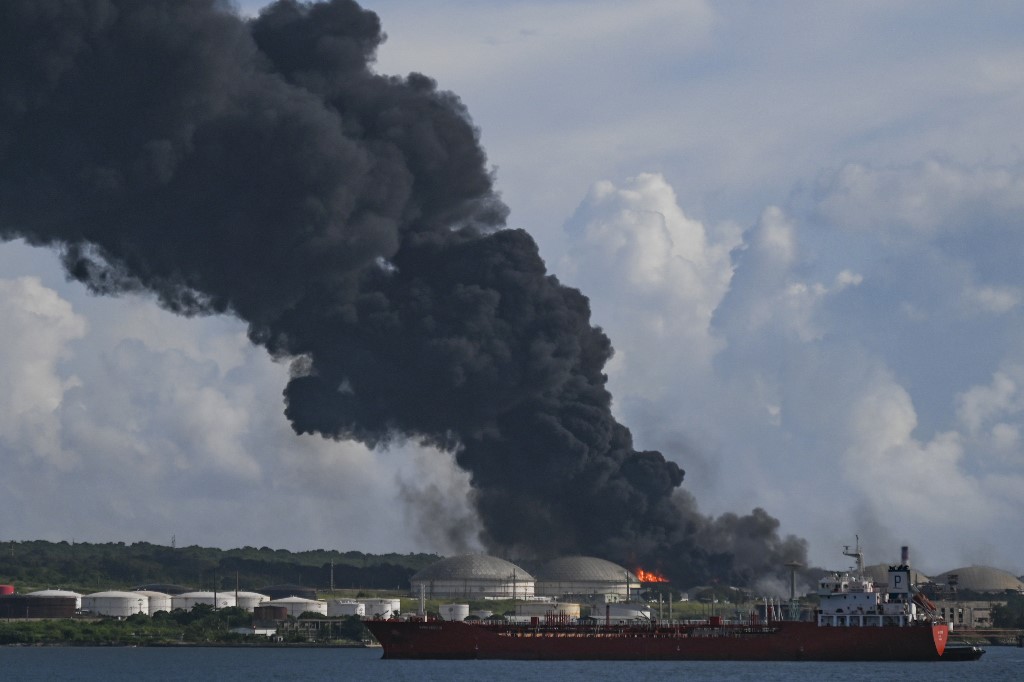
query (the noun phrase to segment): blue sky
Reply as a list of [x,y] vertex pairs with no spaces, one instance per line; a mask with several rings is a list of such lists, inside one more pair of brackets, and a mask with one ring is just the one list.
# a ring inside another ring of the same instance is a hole
[[[658,448],[688,471],[684,485],[708,515],[763,506],[781,521],[781,531],[807,537],[816,564],[839,565],[838,549],[859,534],[871,561],[894,561],[900,544],[911,544],[916,565],[930,573],[980,562],[1024,574],[1024,297],[1022,209],[1024,205],[1023,9],[1017,3],[911,2],[392,2],[363,3],[379,14],[389,37],[377,56],[379,73],[423,72],[460,96],[478,126],[513,225],[533,233],[552,272],[590,296],[596,322],[608,332],[618,352],[608,369],[617,412],[642,447]],[[0,375],[8,389],[0,398],[1,534],[19,539],[141,540],[227,546],[328,547],[374,551],[454,551],[443,532],[402,500],[433,498],[451,519],[467,519],[466,481],[447,456],[404,444],[384,452],[292,434],[282,413],[281,394],[288,368],[248,345],[242,324],[227,318],[177,319],[143,298],[99,299],[63,279],[55,255],[17,243],[0,244]],[[251,14],[261,3],[240,3]]]

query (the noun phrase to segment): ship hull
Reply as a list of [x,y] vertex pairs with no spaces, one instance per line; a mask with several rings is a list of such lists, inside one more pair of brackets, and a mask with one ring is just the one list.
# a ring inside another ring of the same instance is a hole
[[649,628],[611,628],[560,626],[554,628],[473,624],[439,621],[422,622],[367,621],[366,625],[381,644],[385,659],[510,659],[533,660],[693,660],[924,661],[941,659],[948,635],[948,626],[935,624],[900,627],[821,627],[813,623],[784,621],[755,626],[726,625]]

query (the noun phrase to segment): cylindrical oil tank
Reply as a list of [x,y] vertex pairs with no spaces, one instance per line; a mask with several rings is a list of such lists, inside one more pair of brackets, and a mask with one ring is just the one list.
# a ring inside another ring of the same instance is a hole
[[387,619],[397,617],[400,613],[400,600],[388,598],[379,599],[361,599],[360,602],[364,604],[366,617],[370,617]]
[[13,585],[0,585],[0,596],[11,595],[15,593],[15,589]]
[[354,615],[365,616],[365,604],[352,600],[333,599],[327,602],[327,615],[331,617],[350,616]]
[[152,616],[161,611],[169,612],[173,609],[172,602],[172,596],[168,594],[156,591],[146,590],[135,590],[134,593],[141,594],[148,598],[148,615]]
[[236,598],[236,606],[245,610],[252,612],[254,608],[265,602],[271,601],[267,595],[254,592],[240,591],[233,594]]
[[199,604],[204,604],[212,606],[216,608],[223,608],[235,606],[235,598],[233,592],[205,592],[190,592],[172,596],[172,608],[177,609],[190,610]]
[[149,598],[137,592],[105,591],[82,596],[82,610],[94,615],[102,615],[118,617],[125,617],[139,613],[149,614]]
[[254,608],[254,621],[260,622],[277,621],[283,620],[288,617],[289,611],[286,606],[272,605],[268,602]]
[[276,606],[285,606],[288,610],[288,615],[296,618],[307,612],[315,612],[323,615],[327,615],[327,602],[307,599],[300,597],[287,597],[282,599],[272,600],[266,604]]
[[26,596],[49,597],[73,597],[75,600],[75,609],[81,609],[81,602],[82,594],[75,592],[66,590],[54,589],[48,589],[31,592]]
[[636,621],[649,621],[651,618],[651,609],[646,606],[633,603],[613,603],[606,606],[607,610],[608,616],[612,623],[619,624]]
[[454,604],[444,604],[439,606],[439,615],[442,620],[451,621],[464,621],[469,615],[469,607],[468,603],[458,603]]
[[0,618],[73,618],[78,607],[76,598],[68,596],[41,596],[19,595],[0,596]]
[[574,619],[579,619],[581,612],[581,605],[577,603],[561,602],[526,602],[516,604],[516,615],[520,617],[538,617],[542,619],[556,617],[562,617]]

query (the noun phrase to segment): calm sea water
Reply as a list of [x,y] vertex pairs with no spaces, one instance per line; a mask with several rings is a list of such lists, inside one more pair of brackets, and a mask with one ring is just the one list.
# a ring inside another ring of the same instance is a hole
[[144,680],[169,681],[223,680],[228,681],[279,680],[383,680],[399,682],[427,682],[457,679],[504,680],[519,682],[585,682],[649,680],[732,680],[756,682],[814,682],[916,680],[931,682],[964,682],[968,680],[1024,680],[1024,648],[990,647],[981,661],[954,663],[834,663],[642,662],[381,661],[379,649],[114,648],[38,648],[0,647],[0,680]]

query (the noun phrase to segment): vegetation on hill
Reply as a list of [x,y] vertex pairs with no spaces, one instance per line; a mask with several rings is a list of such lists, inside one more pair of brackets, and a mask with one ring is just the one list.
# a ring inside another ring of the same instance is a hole
[[178,548],[147,543],[84,543],[37,541],[10,541],[0,545],[0,583],[14,583],[20,592],[39,588],[58,587],[86,592],[125,588],[143,584],[161,583],[178,584],[199,590],[234,590],[237,579],[241,589],[258,591],[261,587],[286,583],[325,589],[330,587],[333,561],[333,581],[336,588],[408,590],[410,575],[442,557],[431,554],[391,554],[375,555],[352,551],[344,552],[319,549],[301,552],[249,547],[226,550],[193,546]]
[[[81,620],[77,619],[56,619],[0,622],[0,645],[24,644],[101,645],[244,644],[267,645],[267,637],[260,635],[249,635],[231,632],[232,628],[252,625],[252,614],[235,607],[215,610],[207,605],[199,605],[189,611],[158,612],[154,617],[138,614],[122,619],[110,618]],[[282,643],[306,643],[312,641],[336,644],[360,644],[370,636],[357,616],[336,619],[327,627],[310,630],[299,628],[285,628],[278,632]]]
[[1008,593],[1006,596],[1006,603],[994,606],[992,610],[992,616],[993,626],[999,628],[1024,629],[1024,595],[1017,593]]

